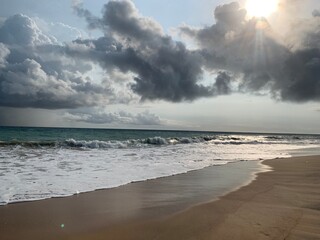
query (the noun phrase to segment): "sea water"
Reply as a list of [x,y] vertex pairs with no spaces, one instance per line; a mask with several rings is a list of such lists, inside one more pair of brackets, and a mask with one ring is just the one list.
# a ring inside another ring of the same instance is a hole
[[117,187],[132,182],[169,176],[216,165],[223,165],[233,162],[289,157],[295,153],[300,152],[304,149],[320,149],[320,135],[249,134],[241,133],[170,131],[132,130],[89,129],[0,127],[0,205],[4,205],[12,202],[27,201],[66,196],[101,189]]

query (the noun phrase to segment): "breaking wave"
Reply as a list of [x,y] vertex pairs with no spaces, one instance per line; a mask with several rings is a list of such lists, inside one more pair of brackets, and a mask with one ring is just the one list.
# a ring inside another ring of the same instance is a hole
[[320,142],[319,138],[309,138],[307,139],[292,135],[288,136],[265,136],[243,135],[239,136],[221,135],[207,135],[209,136],[186,137],[182,137],[164,138],[159,136],[142,139],[114,140],[101,141],[103,140],[77,140],[72,138],[61,141],[16,141],[0,142],[0,147],[11,146],[20,146],[28,148],[70,148],[81,149],[85,148],[92,149],[114,149],[135,148],[139,148],[155,146],[164,146],[182,144],[205,143],[220,145],[224,145],[263,144],[293,144],[291,143],[300,144],[319,144]]

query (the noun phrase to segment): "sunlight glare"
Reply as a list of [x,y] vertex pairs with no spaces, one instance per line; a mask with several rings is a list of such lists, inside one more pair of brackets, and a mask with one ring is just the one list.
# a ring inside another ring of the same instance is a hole
[[246,5],[246,9],[249,16],[262,17],[267,17],[271,14],[277,10],[279,4],[279,0],[247,0]]

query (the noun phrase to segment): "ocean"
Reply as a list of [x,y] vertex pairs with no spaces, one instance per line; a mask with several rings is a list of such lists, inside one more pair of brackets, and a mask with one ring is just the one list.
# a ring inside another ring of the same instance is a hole
[[62,197],[100,189],[113,188],[133,182],[174,175],[204,168],[210,166],[223,165],[235,162],[250,161],[288,157],[298,153],[307,153],[309,149],[320,149],[320,135],[266,134],[209,132],[173,131],[141,130],[90,129],[54,128],[8,127],[0,127],[0,205],[16,202],[37,200],[55,197]]

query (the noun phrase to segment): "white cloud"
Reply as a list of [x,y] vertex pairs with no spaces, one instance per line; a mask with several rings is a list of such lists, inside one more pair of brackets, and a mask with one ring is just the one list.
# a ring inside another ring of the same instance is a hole
[[3,24],[0,29],[0,42],[8,44],[15,44],[25,46],[31,46],[47,44],[51,44],[57,41],[56,39],[43,33],[39,28],[36,23],[33,19],[25,15],[21,14],[17,14],[8,18],[7,18]]
[[46,34],[52,36],[57,39],[58,42],[61,43],[66,42],[70,42],[76,39],[89,38],[89,35],[84,31],[78,28],[74,27],[62,22],[48,22],[38,17],[35,17],[31,19],[33,19],[41,30]]

